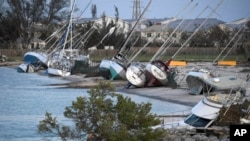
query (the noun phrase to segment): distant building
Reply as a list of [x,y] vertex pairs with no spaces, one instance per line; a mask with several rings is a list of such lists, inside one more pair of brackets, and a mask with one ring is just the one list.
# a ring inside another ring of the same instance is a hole
[[[217,19],[212,18],[207,20],[204,24],[202,23],[206,20],[205,18],[191,19],[179,19],[169,18],[171,19],[167,19],[160,22],[159,23],[141,30],[141,36],[147,39],[151,39],[155,37],[156,37],[155,41],[159,41],[163,42],[169,38],[173,43],[180,44],[182,43],[181,36],[182,38],[183,33],[190,35],[202,24],[204,25],[199,30],[206,30],[216,25],[223,24],[224,22]],[[172,34],[173,31],[177,31],[176,32]]]

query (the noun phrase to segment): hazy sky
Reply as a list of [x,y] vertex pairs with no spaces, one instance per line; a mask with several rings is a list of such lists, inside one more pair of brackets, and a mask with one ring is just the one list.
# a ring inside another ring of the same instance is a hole
[[[206,18],[211,12],[211,10],[215,8],[221,0],[195,0],[185,9],[184,9],[188,4],[192,0],[153,0],[149,8],[144,17],[147,18],[168,18],[172,17],[183,18],[195,18],[204,9],[208,6],[207,10],[198,18]],[[90,5],[82,16],[88,18],[92,17],[91,12],[91,5],[94,4],[97,6],[97,17],[101,16],[104,11],[106,16],[110,16],[114,17],[115,13],[115,5],[118,9],[119,13],[119,17],[123,19],[132,19],[133,3],[134,0],[76,0],[77,7],[83,10],[90,1],[92,1]],[[250,0],[224,0],[223,2],[213,15],[212,14],[211,18],[216,18],[228,22],[240,19],[241,18],[250,18]],[[141,12],[147,4],[150,0],[141,0]],[[177,14],[182,10],[181,14]],[[197,6],[193,6],[197,4]]]

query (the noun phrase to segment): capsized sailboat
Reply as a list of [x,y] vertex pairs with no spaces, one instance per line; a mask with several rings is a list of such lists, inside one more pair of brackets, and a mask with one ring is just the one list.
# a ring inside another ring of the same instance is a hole
[[[142,13],[136,21],[136,22],[132,28],[132,29],[127,37],[125,41],[121,47],[116,55],[110,60],[105,59],[101,61],[100,66],[103,67],[99,70],[107,70],[106,72],[107,76],[104,76],[104,78],[109,78],[112,80],[118,79],[122,79],[126,80],[126,70],[129,64],[128,63],[129,61],[127,57],[128,53],[130,49],[131,48],[126,46],[134,33],[137,27],[141,21],[142,18],[146,11],[149,7],[152,1],[153,0],[150,0],[147,5],[144,9]],[[110,73],[109,75],[108,71],[109,69]],[[135,43],[137,41],[136,39]],[[104,68],[105,67],[107,68]]]
[[[137,87],[141,87],[150,86],[150,87],[155,86],[164,86],[168,85],[172,87],[176,87],[176,82],[174,81],[174,77],[176,73],[176,71],[172,71],[172,69],[169,69],[169,65],[172,59],[167,60],[169,61],[164,62],[159,59],[154,59],[160,54],[158,53],[162,53],[164,47],[170,42],[171,42],[170,37],[174,36],[173,35],[181,25],[183,23],[184,19],[182,21],[175,29],[170,35],[169,37],[162,45],[146,66],[141,64],[139,66],[139,62],[132,64],[128,67],[127,74],[127,79],[129,83],[128,82],[127,89],[131,86]],[[184,8],[182,11],[188,7],[192,2],[191,0]],[[174,18],[169,21],[174,21],[177,19],[175,18]],[[179,12],[177,15],[180,14]]]
[[[239,87],[241,84],[242,83],[234,80],[239,80],[239,79],[233,76],[229,76],[217,77],[211,72],[207,70],[203,69],[193,69],[187,74],[186,81],[188,85],[189,89],[189,93],[192,94],[196,95],[201,94],[208,91],[212,91],[214,88],[214,84],[212,84],[211,82],[215,82],[222,85],[223,83],[232,84],[231,86],[228,86],[228,90],[229,89],[233,87]],[[241,32],[244,26],[243,25],[227,44],[217,57],[214,59],[213,64],[217,61],[222,54],[229,46]],[[235,42],[232,48],[236,45],[241,38],[241,34]],[[224,78],[227,77],[232,78],[228,80],[227,80]],[[229,49],[226,55],[231,51]],[[222,60],[224,60],[225,56],[224,56]],[[210,85],[205,85],[208,84],[210,83]],[[211,81],[212,80],[214,81]]]
[[38,52],[30,51],[31,52],[26,52],[24,55],[23,59],[25,63],[31,64],[35,66],[41,66],[45,68],[49,67],[47,65],[47,56],[46,54],[42,52]]
[[[233,90],[215,90],[214,92],[210,93],[206,93],[200,101],[191,109],[191,113],[187,117],[182,120],[171,122],[167,122],[160,125],[154,126],[153,129],[159,128],[163,128],[167,129],[172,128],[179,128],[190,129],[201,128],[205,129],[210,127],[214,125],[215,123],[219,124],[223,122],[227,123],[228,124],[232,122],[232,118],[231,121],[222,121],[220,117],[224,117],[227,115],[228,109],[229,109],[234,105],[242,105],[246,100],[246,90],[244,86],[244,84],[241,85],[243,86]],[[221,112],[221,111],[224,107],[226,110],[225,112]]]
[[[73,61],[78,54],[78,50],[74,50],[72,47],[72,31],[73,27],[72,22],[72,14],[74,10],[75,0],[74,0],[70,14],[69,21],[68,21],[66,29],[65,34],[63,34],[61,41],[59,41],[58,45],[55,51],[52,52],[48,62],[48,66],[47,73],[50,75],[64,76],[68,76],[71,75],[71,68],[73,67],[74,63]],[[67,50],[66,48],[66,45],[68,40],[68,36],[70,32],[71,33],[70,43],[70,44]]]
[[17,72],[24,73],[36,72],[35,71],[35,69],[33,65],[31,64],[25,63],[20,64],[17,68]]

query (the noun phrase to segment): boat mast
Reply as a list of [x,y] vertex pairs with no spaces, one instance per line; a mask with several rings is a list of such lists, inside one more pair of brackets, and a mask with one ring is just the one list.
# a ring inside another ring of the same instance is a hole
[[[165,50],[169,47],[167,47],[164,49],[164,48],[167,44],[172,42],[171,39],[173,36],[184,22],[186,18],[183,18],[179,24],[177,26],[171,33],[167,39],[162,45],[155,55],[151,58],[150,62],[152,62],[154,59],[155,61],[155,58],[161,53],[162,55],[164,51]],[[197,5],[198,7],[198,3],[196,3],[187,14],[187,17],[191,15],[193,11],[196,7]]]
[[[161,53],[158,58],[160,58],[160,56],[164,55],[166,51],[170,48],[173,43],[172,41],[162,52],[161,50]],[[206,10],[207,8],[208,10],[208,6],[207,6],[194,18],[196,19],[200,17]],[[191,22],[187,25],[186,25],[180,33],[181,34],[193,23]]]
[[[228,47],[236,37],[237,37],[244,27],[244,24],[236,33],[232,38],[223,49],[218,56],[214,59],[213,64],[217,61],[222,54]],[[237,42],[238,42],[240,38],[238,38]]]
[[191,39],[199,30],[207,21],[216,11],[220,6],[223,2],[225,0],[221,0],[217,5],[209,14],[206,19],[202,22],[198,28],[196,28],[196,29],[191,35],[183,44],[175,53],[171,58],[171,59],[175,57],[180,51],[185,45],[186,47],[186,45]]
[[124,43],[118,52],[121,53],[124,51],[129,40],[135,31],[135,29],[139,23],[140,23],[143,16],[149,7],[152,1],[153,0],[150,0],[147,5],[144,9],[142,13],[137,20],[129,34]]
[[[65,37],[64,43],[63,46],[63,53],[67,42],[68,34],[71,27],[71,34],[72,32],[72,16],[74,9],[75,4],[75,0],[74,0],[72,6],[71,4],[72,8],[70,14],[69,21],[66,34]],[[72,46],[72,40],[71,42],[71,48]]]

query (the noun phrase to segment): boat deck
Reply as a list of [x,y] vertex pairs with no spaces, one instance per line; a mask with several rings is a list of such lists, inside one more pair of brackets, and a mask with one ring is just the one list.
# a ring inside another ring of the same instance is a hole
[[238,88],[244,86],[245,86],[246,82],[241,79],[237,78],[234,76],[222,76],[224,77],[211,78],[203,80],[206,81],[204,82],[211,86],[217,89],[225,89]]

